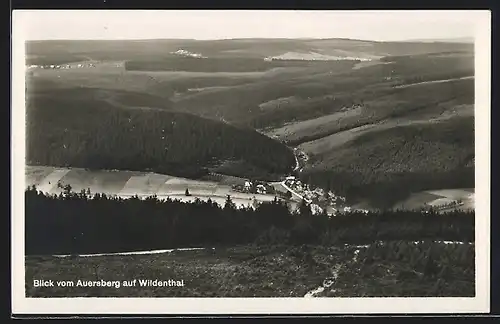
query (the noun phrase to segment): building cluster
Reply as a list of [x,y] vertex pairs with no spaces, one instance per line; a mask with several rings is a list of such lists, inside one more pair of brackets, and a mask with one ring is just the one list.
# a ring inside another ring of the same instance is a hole
[[188,57],[199,58],[208,58],[202,55],[203,54],[189,52],[189,51],[181,49],[180,49],[174,52],[170,52],[170,54],[171,54]]
[[346,201],[345,197],[339,196],[329,191],[325,191],[324,189],[320,188],[311,189],[307,184],[303,183],[298,179],[293,176],[289,176],[285,178],[284,184],[297,194],[303,197],[306,201],[310,203],[311,210],[315,213],[321,213],[323,209],[332,210],[335,212],[342,208],[346,212],[352,209],[349,207],[343,207]]
[[94,68],[96,64],[90,63],[82,63],[80,64],[74,64],[54,65],[30,65],[26,67],[29,69],[63,69],[82,68]]
[[266,183],[257,181],[246,180],[244,184],[245,185],[234,185],[232,190],[244,193],[265,194],[274,194],[275,190],[272,189],[274,188]]
[[465,204],[463,200],[459,199],[458,200],[454,200],[449,202],[433,205],[430,205],[426,203],[425,204],[426,207],[435,209],[436,210],[443,210],[453,208],[457,208],[464,205]]
[[348,57],[350,56],[342,57],[338,56],[338,57],[331,56],[327,56],[319,54],[311,55],[306,54],[302,56],[288,56],[286,55],[270,57],[265,57],[264,60],[269,62],[272,61],[364,61],[362,62],[369,61],[373,60],[369,58],[355,57]]

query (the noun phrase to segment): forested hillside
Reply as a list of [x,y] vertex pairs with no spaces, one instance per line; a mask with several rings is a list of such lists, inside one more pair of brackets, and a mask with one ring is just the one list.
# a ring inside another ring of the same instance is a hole
[[34,93],[29,96],[27,106],[27,163],[57,166],[68,166],[98,169],[146,170],[162,173],[194,177],[204,174],[207,168],[218,165],[228,160],[242,160],[253,166],[271,173],[288,173],[294,165],[293,153],[284,145],[250,129],[240,129],[220,122],[204,119],[193,115],[159,109],[120,107],[105,99],[88,95],[72,100],[71,89],[69,94],[61,95],[59,91],[44,94]]
[[456,117],[456,118],[438,123],[418,124],[392,128],[362,135],[345,145],[326,153],[313,158],[314,169],[306,169],[302,175],[304,180],[318,186],[327,188],[354,200],[367,199],[379,208],[389,208],[397,201],[406,197],[412,192],[431,189],[456,188],[471,188],[475,187],[474,166],[474,117]]

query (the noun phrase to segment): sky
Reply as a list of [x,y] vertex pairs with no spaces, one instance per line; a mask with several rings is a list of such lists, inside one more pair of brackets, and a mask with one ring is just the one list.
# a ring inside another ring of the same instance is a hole
[[441,39],[474,37],[477,23],[484,11],[417,11],[413,10],[401,11],[274,11],[233,11],[155,10],[23,10],[13,12],[13,29],[21,28],[26,40],[64,39],[201,39],[260,38],[345,38],[382,41],[391,41],[421,39]]

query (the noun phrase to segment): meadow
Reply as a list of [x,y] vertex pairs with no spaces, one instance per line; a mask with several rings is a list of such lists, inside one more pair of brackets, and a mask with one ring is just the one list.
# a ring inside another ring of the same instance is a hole
[[[263,202],[270,202],[276,197],[272,194],[258,194],[237,192],[232,189],[233,185],[244,183],[246,179],[227,176],[222,176],[217,179],[208,176],[199,180],[195,180],[150,172],[146,172],[115,170],[93,170],[78,168],[61,168],[45,166],[25,166],[26,187],[36,186],[37,190],[49,195],[59,195],[65,192],[65,186],[69,185],[74,192],[88,191],[125,199],[136,197],[143,199],[149,197],[154,196],[162,200],[173,199],[185,202],[206,201],[210,200],[223,207],[229,195],[236,206],[240,208],[254,205],[254,201]],[[296,202],[290,202],[292,208],[296,208]],[[190,196],[184,195],[188,189]]]

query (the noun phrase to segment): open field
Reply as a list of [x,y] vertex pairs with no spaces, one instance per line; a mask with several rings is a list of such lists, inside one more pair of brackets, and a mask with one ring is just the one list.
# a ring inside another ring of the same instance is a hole
[[343,60],[351,60],[368,61],[379,58],[382,56],[368,55],[366,54],[362,56],[348,56],[351,54],[357,55],[352,52],[338,50],[337,52],[338,56],[332,55],[327,55],[311,51],[307,52],[287,52],[283,54],[277,56],[273,56],[272,59],[281,60],[301,60],[320,61]]
[[[386,245],[334,247],[306,246],[298,247],[276,246],[261,247],[245,246],[229,248],[209,248],[198,250],[173,250],[163,254],[141,255],[126,255],[58,258],[49,256],[26,256],[26,297],[273,297],[377,297],[474,296],[474,246],[426,242],[418,244],[392,242]],[[78,281],[111,281],[108,287],[78,287]],[[52,280],[56,286],[47,288],[34,287],[34,282],[41,274],[45,280]],[[142,286],[140,280],[166,281],[166,286]],[[429,252],[433,254],[433,267],[425,266]],[[71,282],[65,287],[58,287],[57,282]],[[421,256],[421,261],[409,261],[413,256]],[[178,287],[176,282],[168,286],[168,280],[180,281]],[[124,281],[130,282],[130,287],[124,286]]]
[[[221,179],[221,182],[194,180],[154,173],[145,172],[123,171],[89,170],[78,168],[61,168],[42,166],[26,166],[25,170],[26,182],[25,187],[34,185],[42,192],[50,194],[60,194],[64,190],[57,186],[58,181],[62,186],[70,185],[75,192],[90,189],[91,193],[103,193],[109,195],[121,197],[126,199],[136,195],[141,198],[155,195],[160,199],[169,198],[187,202],[192,202],[197,198],[205,201],[209,199],[223,207],[228,194],[236,205],[245,207],[253,204],[254,199],[259,202],[272,201],[275,197],[274,195],[252,194],[246,194],[232,190],[231,183],[226,179]],[[191,196],[184,196],[187,188]],[[293,202],[292,207],[297,205]]]
[[474,188],[467,188],[465,189],[452,189],[434,190],[424,191],[412,194],[409,198],[404,201],[397,203],[393,208],[410,209],[416,209],[428,207],[430,206],[439,207],[443,205],[455,202],[459,200],[464,203],[450,208],[456,209],[474,209],[475,203]]

